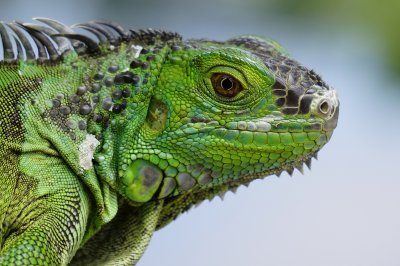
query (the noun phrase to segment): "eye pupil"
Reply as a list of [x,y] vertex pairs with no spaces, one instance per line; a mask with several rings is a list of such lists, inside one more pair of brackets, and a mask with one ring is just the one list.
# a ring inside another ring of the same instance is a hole
[[228,78],[223,78],[221,82],[221,87],[225,90],[231,90],[233,87],[233,82],[230,78],[226,77]]
[[215,93],[220,96],[226,98],[233,98],[243,90],[241,83],[235,78],[232,76],[228,74],[222,73],[214,73],[211,78],[211,80]]

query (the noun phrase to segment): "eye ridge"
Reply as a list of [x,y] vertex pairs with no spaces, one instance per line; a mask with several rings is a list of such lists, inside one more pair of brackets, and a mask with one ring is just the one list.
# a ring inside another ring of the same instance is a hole
[[211,80],[214,90],[218,95],[223,97],[226,98],[232,98],[234,97],[243,90],[242,84],[235,78],[232,76],[228,74],[222,73],[214,73],[211,78]]

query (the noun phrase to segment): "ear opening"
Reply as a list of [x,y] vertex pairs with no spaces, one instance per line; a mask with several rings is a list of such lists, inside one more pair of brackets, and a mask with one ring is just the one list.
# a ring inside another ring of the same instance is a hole
[[165,128],[168,116],[168,109],[166,104],[161,100],[157,99],[154,97],[152,97],[149,105],[148,112],[146,118],[146,124],[150,130],[154,133],[161,133],[164,129]]

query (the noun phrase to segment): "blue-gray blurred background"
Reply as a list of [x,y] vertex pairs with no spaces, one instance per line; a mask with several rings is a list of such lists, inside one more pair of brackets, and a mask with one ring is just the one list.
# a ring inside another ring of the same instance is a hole
[[301,265],[312,266],[391,266],[400,265],[400,176],[399,172],[400,136],[399,111],[400,87],[400,1],[346,0],[325,1],[315,0],[210,0],[196,1],[174,0],[142,0],[138,1],[116,0],[88,0],[41,1],[0,0],[0,20],[10,21],[15,19],[28,21],[35,16],[51,17],[69,24],[100,18],[116,20],[126,27],[143,28],[147,27],[167,29],[180,32],[185,38],[206,37],[222,40],[239,34],[250,33],[272,37],[286,47],[296,59],[321,74],[324,79],[339,92],[341,103],[340,123],[331,141],[320,153],[318,161],[314,161],[312,171],[305,170],[305,176],[297,172],[292,176],[270,177],[239,189],[236,195],[228,194],[223,202],[217,198],[190,211],[162,230],[156,233],[139,266],[163,265],[168,266],[266,265],[283,266]]

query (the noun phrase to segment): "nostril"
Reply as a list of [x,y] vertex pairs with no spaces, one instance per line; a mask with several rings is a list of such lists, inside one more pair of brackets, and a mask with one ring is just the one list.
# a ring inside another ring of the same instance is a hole
[[337,98],[336,92],[333,90],[321,90],[323,95],[319,95],[317,91],[317,93],[313,95],[313,98],[310,105],[310,113],[319,117],[325,120],[329,120],[338,115],[337,114],[339,106],[339,102]]
[[319,109],[322,114],[328,114],[329,110],[330,112],[330,107],[328,102],[325,100],[320,104]]

